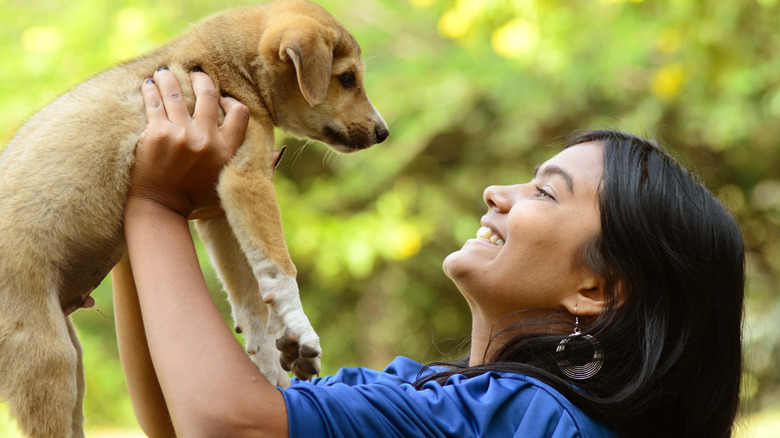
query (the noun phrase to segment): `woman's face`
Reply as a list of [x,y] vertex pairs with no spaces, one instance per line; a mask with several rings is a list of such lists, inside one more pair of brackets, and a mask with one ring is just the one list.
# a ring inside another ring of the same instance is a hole
[[582,144],[567,148],[537,168],[533,180],[526,184],[487,187],[483,195],[489,211],[481,218],[481,225],[476,238],[468,240],[461,249],[449,255],[444,261],[443,270],[456,284],[474,311],[478,309],[486,316],[496,319],[521,309],[561,309],[571,302],[582,288],[593,288],[592,280],[593,274],[580,267],[578,262],[582,245],[598,233],[600,228],[597,193],[603,170],[603,148],[600,142]]

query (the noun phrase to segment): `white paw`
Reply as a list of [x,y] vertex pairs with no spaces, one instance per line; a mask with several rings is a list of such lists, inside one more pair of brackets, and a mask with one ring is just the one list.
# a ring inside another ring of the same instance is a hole
[[281,275],[275,278],[274,293],[268,293],[264,295],[264,300],[268,306],[268,320],[267,332],[276,339],[276,347],[280,352],[280,363],[285,370],[293,372],[298,378],[306,380],[310,379],[319,373],[320,367],[321,350],[318,336],[312,327],[302,308],[299,298],[297,284],[294,278]]
[[262,353],[259,352],[251,353],[248,347],[247,351],[248,351],[253,362],[270,383],[281,388],[287,388],[290,384],[290,378],[288,374],[280,365],[276,358],[276,353],[274,348],[272,351],[266,351]]
[[249,251],[247,257],[262,295],[262,300],[267,306],[266,332],[276,340],[276,347],[281,353],[279,359],[281,365],[285,370],[293,372],[298,378],[308,380],[319,373],[321,352],[319,338],[305,315],[301,304],[297,282],[294,277],[286,274],[272,261],[259,252]]
[[245,348],[252,361],[269,381],[276,386],[286,388],[290,382],[289,375],[279,363],[274,334],[270,334],[266,331],[267,307],[264,303],[260,303],[262,307],[255,307],[253,312],[249,307],[234,306],[233,311],[237,332],[243,333],[245,341]]
[[276,346],[280,353],[280,361],[281,365],[285,370],[293,372],[299,379],[308,380],[319,374],[320,366],[321,351],[318,337],[314,336],[300,337],[293,332],[289,330],[283,336],[277,339]]

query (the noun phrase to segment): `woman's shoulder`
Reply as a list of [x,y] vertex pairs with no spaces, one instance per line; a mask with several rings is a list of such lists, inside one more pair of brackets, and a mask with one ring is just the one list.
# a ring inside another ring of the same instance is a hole
[[410,384],[416,381],[420,372],[424,371],[423,376],[433,371],[425,371],[425,366],[411,359],[399,355],[382,370],[376,370],[364,367],[343,367],[337,370],[336,374],[315,378],[310,381],[302,381],[295,378],[292,379],[292,385],[305,384],[310,384],[321,387],[331,386],[338,384],[346,384],[352,386],[382,382],[402,384],[406,383]]
[[[486,415],[495,419],[504,416],[513,417],[517,422],[516,436],[557,436],[605,437],[616,436],[613,430],[592,418],[553,387],[538,379],[519,373],[495,372],[487,372],[483,374],[468,378],[462,375],[456,375],[450,378],[440,391],[447,392],[456,398],[464,400],[464,405],[468,409],[474,409],[478,415],[484,410]],[[423,390],[430,389],[436,391],[438,384],[434,382],[423,386]]]
[[[452,422],[455,417],[466,421],[456,428],[487,431],[505,430],[528,431],[523,436],[612,436],[610,429],[593,420],[556,390],[542,381],[522,374],[489,372],[470,378],[460,375],[453,376],[443,386],[436,382],[429,382],[419,389],[412,385],[418,378],[444,369],[424,365],[406,357],[397,357],[382,371],[358,367],[340,369],[335,375],[313,380],[310,385],[320,387],[348,385],[355,388],[361,399],[365,397],[372,399],[379,397],[383,399],[402,397],[406,402],[419,408],[419,412],[429,412],[436,421]],[[455,424],[440,424],[445,428],[451,428]]]

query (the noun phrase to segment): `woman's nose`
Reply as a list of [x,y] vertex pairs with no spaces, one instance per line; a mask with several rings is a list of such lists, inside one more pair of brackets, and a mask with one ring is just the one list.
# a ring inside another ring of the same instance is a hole
[[511,207],[511,197],[509,193],[508,186],[488,186],[483,193],[483,198],[489,209],[495,208],[499,211],[508,211]]

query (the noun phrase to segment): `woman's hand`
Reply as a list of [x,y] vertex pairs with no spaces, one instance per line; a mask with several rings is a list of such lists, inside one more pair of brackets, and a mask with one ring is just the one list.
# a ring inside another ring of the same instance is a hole
[[[234,98],[218,96],[213,82],[207,74],[200,72],[192,72],[190,77],[196,98],[194,114],[191,118],[178,81],[172,73],[165,69],[161,69],[143,84],[142,91],[148,124],[139,140],[136,151],[136,162],[132,174],[128,202],[139,201],[156,203],[188,218],[196,211],[219,211],[219,199],[215,187],[222,168],[244,141],[249,117],[249,110]],[[218,107],[224,111],[225,117],[222,126],[218,124]]]

